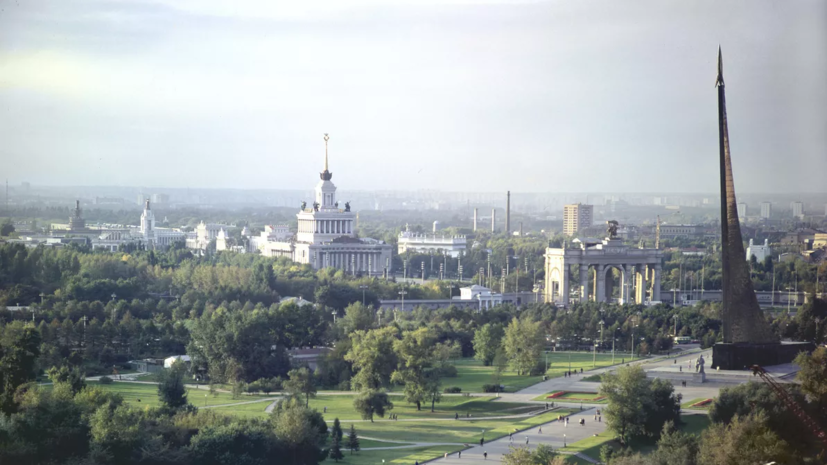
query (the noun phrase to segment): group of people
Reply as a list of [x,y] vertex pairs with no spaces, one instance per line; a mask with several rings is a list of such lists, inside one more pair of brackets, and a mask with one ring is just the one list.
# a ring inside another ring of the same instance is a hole
[[[569,377],[573,375],[573,374],[577,374],[577,370],[575,369],[574,371],[568,370],[564,372],[564,377]],[[580,368],[580,374],[583,374],[583,368]]]

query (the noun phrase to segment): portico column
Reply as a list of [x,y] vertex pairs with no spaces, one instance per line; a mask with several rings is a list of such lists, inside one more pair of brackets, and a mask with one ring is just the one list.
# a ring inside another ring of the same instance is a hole
[[584,264],[579,264],[580,286],[580,301],[585,303],[588,299],[588,265]]
[[605,267],[603,264],[599,264],[596,269],[596,289],[595,302],[606,302],[605,289]]
[[563,297],[562,302],[564,307],[568,307],[569,305],[570,270],[569,269],[570,265],[564,264],[562,268],[563,277],[562,290]]
[[662,267],[661,264],[656,264],[654,271],[654,277],[652,299],[654,301],[661,301],[660,291],[661,293],[661,271]]
[[640,278],[639,295],[639,302],[637,302],[642,304],[646,302],[647,278],[648,273],[648,269],[647,265],[641,265],[642,269],[641,270]]

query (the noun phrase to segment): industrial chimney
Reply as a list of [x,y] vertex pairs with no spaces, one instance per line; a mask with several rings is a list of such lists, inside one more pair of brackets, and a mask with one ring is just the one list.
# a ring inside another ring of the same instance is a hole
[[478,208],[474,208],[473,215],[473,231],[477,231],[478,212]]
[[510,233],[510,191],[507,191],[506,217],[505,220],[505,231],[508,236]]
[[495,231],[496,219],[496,209],[492,208],[491,221],[491,232],[493,233],[497,232]]

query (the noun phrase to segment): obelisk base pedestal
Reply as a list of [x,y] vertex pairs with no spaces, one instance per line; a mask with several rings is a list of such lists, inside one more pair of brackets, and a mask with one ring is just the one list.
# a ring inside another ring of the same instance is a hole
[[713,347],[713,353],[711,367],[724,370],[748,370],[752,365],[769,366],[791,363],[800,352],[812,352],[815,348],[814,343],[804,342],[779,342],[777,343],[716,343]]

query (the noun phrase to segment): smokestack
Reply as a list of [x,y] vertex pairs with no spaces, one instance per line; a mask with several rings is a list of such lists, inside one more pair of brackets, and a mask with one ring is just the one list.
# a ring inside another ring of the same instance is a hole
[[505,230],[506,234],[510,234],[510,191],[507,191],[506,217],[505,220]]
[[477,231],[478,210],[478,208],[474,208],[473,215],[473,231]]
[[494,233],[496,232],[495,228],[496,222],[496,209],[492,208],[491,221],[491,232]]

